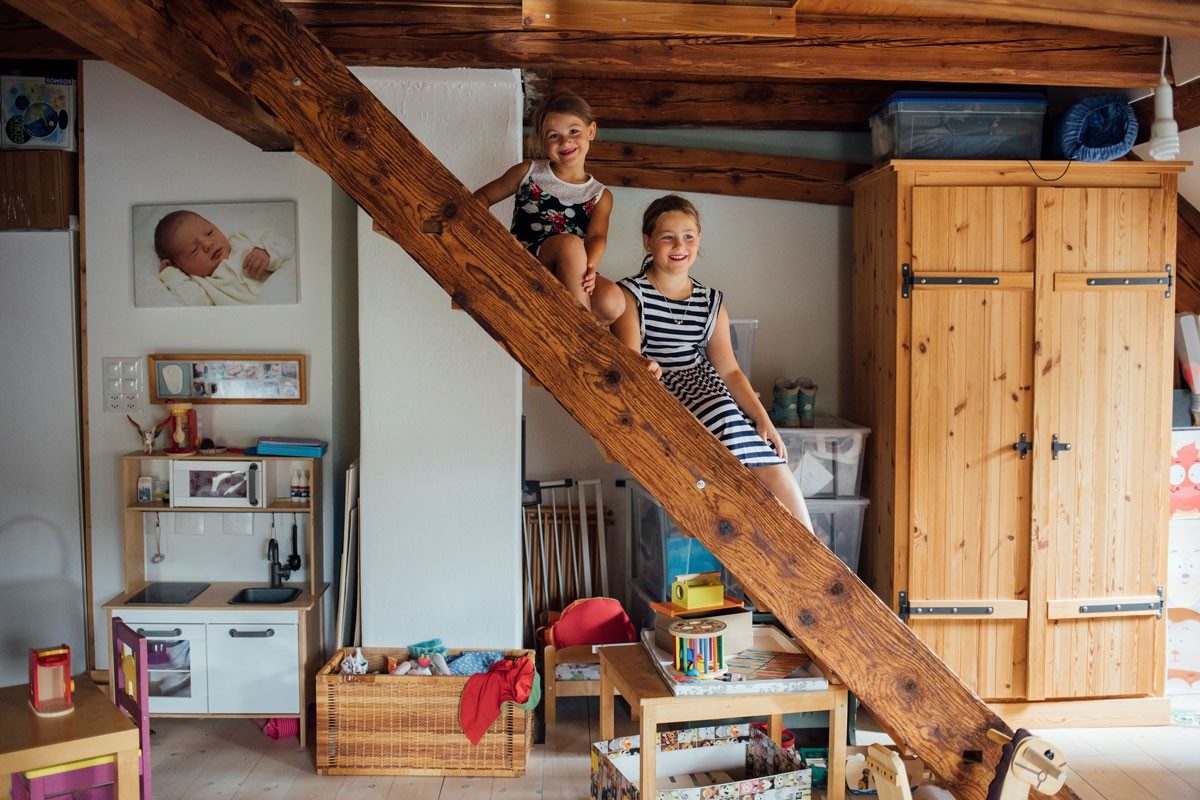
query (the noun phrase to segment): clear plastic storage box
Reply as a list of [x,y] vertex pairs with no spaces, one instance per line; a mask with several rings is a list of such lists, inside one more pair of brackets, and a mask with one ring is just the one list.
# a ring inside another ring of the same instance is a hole
[[1041,157],[1041,144],[1046,101],[1041,95],[1029,93],[1004,93],[968,95],[927,92],[903,92],[895,94],[870,117],[873,152],[877,161],[899,158],[962,159],[1036,159]]
[[857,571],[861,545],[861,539],[865,510],[870,501],[866,498],[855,497],[842,499],[811,499],[806,501],[813,523],[813,533],[853,571]]
[[[657,501],[635,482],[629,481],[632,518],[632,587],[641,593],[644,602],[669,600],[672,582],[677,575],[717,571],[721,572],[728,595],[744,597],[735,579],[714,556],[696,539],[685,536]],[[814,534],[853,570],[857,569],[864,512],[870,501],[865,498],[854,497],[842,499],[808,499],[807,503],[813,522]]]
[[811,428],[777,428],[788,452],[788,466],[796,476],[803,495],[808,498],[855,497],[860,493],[863,452],[869,429],[830,415],[817,413],[814,418],[815,426]]

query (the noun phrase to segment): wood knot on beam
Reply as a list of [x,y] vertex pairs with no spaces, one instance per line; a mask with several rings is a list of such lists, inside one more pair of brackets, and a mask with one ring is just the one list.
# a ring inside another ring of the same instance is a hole
[[618,387],[622,379],[622,374],[617,370],[611,369],[604,372],[603,379],[605,387],[611,390]]
[[362,143],[360,138],[354,130],[347,130],[341,135],[340,140],[342,144],[348,148],[354,149],[358,149]]
[[454,304],[465,310],[469,308],[469,296],[465,291],[457,290],[451,294],[451,298]]
[[453,220],[457,217],[459,209],[457,203],[451,202],[444,205],[442,209],[442,216],[445,221],[449,221]]
[[902,688],[905,694],[911,699],[916,699],[919,695],[917,683],[911,679],[905,679],[902,684]]
[[360,113],[361,107],[358,99],[354,97],[348,97],[342,101],[342,111],[345,116],[355,116]]
[[829,594],[835,597],[839,597],[845,595],[845,589],[844,584],[839,581],[835,581],[829,588]]
[[810,611],[804,609],[799,616],[799,620],[800,624],[806,627],[809,627],[815,624],[816,620]]
[[239,60],[232,73],[234,79],[242,83],[247,83],[253,78],[255,70],[252,62],[248,60]]
[[718,525],[718,533],[722,536],[727,537],[732,537],[735,531],[733,524],[727,520],[721,520]]

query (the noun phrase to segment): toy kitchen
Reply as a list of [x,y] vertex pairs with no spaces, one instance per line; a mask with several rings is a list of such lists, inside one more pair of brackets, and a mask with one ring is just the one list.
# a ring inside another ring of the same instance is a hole
[[[320,458],[229,454],[209,458],[160,452],[134,452],[121,457],[125,589],[103,605],[109,621],[116,616],[147,639],[151,714],[157,716],[225,716],[297,718],[304,745],[314,676],[323,661],[321,599],[328,585],[322,581]],[[293,492],[296,474],[307,474],[307,493]]]

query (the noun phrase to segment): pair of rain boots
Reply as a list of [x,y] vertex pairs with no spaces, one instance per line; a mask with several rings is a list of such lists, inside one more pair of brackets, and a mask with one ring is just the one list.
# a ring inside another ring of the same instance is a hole
[[815,398],[818,387],[810,377],[800,377],[795,379],[781,378],[776,381],[773,390],[773,405],[769,413],[770,420],[777,426],[788,427],[810,428],[814,426],[815,418]]

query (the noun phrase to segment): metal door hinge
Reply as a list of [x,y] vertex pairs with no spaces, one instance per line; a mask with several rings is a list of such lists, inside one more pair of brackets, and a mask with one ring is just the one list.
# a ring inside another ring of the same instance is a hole
[[958,605],[914,606],[909,603],[907,592],[899,592],[900,618],[907,621],[910,616],[932,617],[937,616],[953,617],[958,616],[990,616],[996,613],[995,607],[988,605],[974,606]]
[[1163,596],[1163,587],[1159,586],[1155,589],[1160,600],[1149,602],[1080,605],[1079,614],[1109,614],[1122,612],[1145,611],[1157,611],[1157,618],[1161,619],[1164,605]]
[[1058,460],[1060,451],[1068,451],[1072,448],[1070,443],[1060,441],[1058,434],[1053,434],[1051,447],[1053,460]]
[[1019,441],[1012,444],[1012,449],[1013,449],[1019,452],[1021,460],[1025,460],[1030,452],[1033,448],[1033,444],[1027,437],[1027,433],[1020,433]]
[[961,276],[947,275],[943,274],[934,276],[926,275],[916,275],[911,268],[911,264],[902,264],[902,298],[908,298],[914,286],[999,286],[1001,277],[993,275],[982,276],[978,275]]

